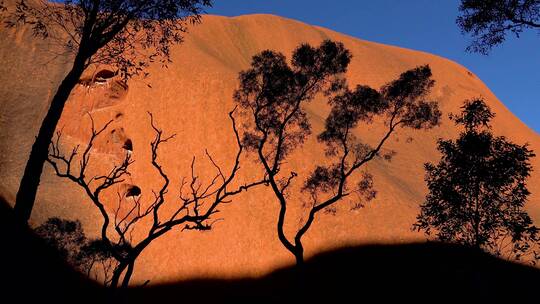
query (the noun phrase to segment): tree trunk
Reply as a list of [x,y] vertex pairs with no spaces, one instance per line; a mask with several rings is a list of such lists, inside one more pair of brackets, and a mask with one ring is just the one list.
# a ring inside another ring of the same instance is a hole
[[[118,264],[118,265],[114,270],[110,285],[109,286],[109,293],[110,291],[109,297],[107,303],[113,304],[118,303],[125,303],[123,298],[124,292],[123,288],[119,288],[120,279],[125,270],[132,264],[125,261]],[[122,282],[122,287],[126,280],[125,276]]]
[[295,291],[295,295],[299,297],[298,299],[304,298],[304,295],[309,294],[308,282],[309,278],[306,272],[307,271],[304,260],[303,247],[298,247],[298,243],[296,247],[294,254],[296,263],[293,274],[294,274],[295,285],[294,289]]
[[124,274],[124,277],[122,283],[122,288],[124,289],[128,287],[129,286],[129,282],[133,273],[135,260],[134,260],[129,263],[125,276]]
[[304,260],[303,249],[299,250],[297,250],[294,252],[296,263],[296,267],[300,269],[303,268],[304,264]]
[[85,60],[81,58],[77,58],[71,70],[66,76],[58,88],[53,98],[49,109],[42,123],[36,139],[32,147],[30,155],[17,193],[14,211],[16,217],[21,221],[26,223],[30,218],[37,192],[44,164],[48,156],[49,145],[52,139],[66,102],[71,92],[79,80],[85,68]]
[[120,281],[120,278],[125,269],[128,267],[128,263],[120,263],[116,268],[113,273],[113,278],[112,276],[111,282],[109,286],[111,289],[115,289],[117,288]]

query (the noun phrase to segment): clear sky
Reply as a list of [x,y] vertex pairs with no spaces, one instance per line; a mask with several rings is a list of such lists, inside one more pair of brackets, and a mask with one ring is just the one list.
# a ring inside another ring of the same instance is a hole
[[215,0],[214,7],[206,11],[211,14],[230,16],[258,13],[273,14],[302,21],[310,24],[322,26],[333,30],[366,40],[418,50],[424,51],[446,57],[463,65],[480,77],[502,102],[516,115],[529,126],[540,133],[540,33],[530,30],[517,39],[509,36],[506,43],[493,49],[489,56],[467,53],[465,49],[471,37],[461,35],[455,21],[458,14],[459,0],[453,0],[312,0]]

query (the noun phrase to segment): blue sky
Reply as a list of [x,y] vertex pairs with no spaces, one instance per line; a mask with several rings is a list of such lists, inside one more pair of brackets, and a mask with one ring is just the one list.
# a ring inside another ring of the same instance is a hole
[[512,112],[533,129],[540,133],[540,33],[531,30],[525,33],[518,39],[509,36],[506,43],[493,49],[488,56],[464,52],[470,38],[462,35],[455,23],[459,4],[459,0],[381,0],[375,1],[359,0],[215,0],[214,7],[206,11],[211,14],[230,16],[258,13],[273,14],[302,21],[311,24],[321,26],[362,39],[424,51],[446,57],[463,65],[480,77],[496,95]]

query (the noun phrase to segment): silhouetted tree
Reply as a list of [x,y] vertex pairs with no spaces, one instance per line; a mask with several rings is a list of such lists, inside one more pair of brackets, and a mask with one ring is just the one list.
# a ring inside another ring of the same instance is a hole
[[[350,179],[367,163],[379,155],[384,144],[397,128],[406,127],[417,129],[430,128],[438,124],[440,113],[435,103],[425,101],[424,98],[434,83],[429,66],[419,67],[404,73],[396,80],[383,87],[380,92],[367,86],[358,86],[352,91],[348,89],[342,75],[346,70],[351,58],[350,52],[340,43],[326,40],[317,48],[304,43],[294,51],[291,66],[287,62],[283,54],[267,50],[253,57],[250,69],[241,72],[239,77],[240,85],[234,96],[247,117],[243,137],[244,145],[255,153],[268,178],[271,187],[280,205],[277,226],[278,237],[285,248],[295,256],[297,265],[302,265],[304,260],[302,238],[310,228],[318,212],[330,208],[345,197],[357,192],[367,201],[375,197],[371,174],[362,172],[357,185],[349,186]],[[311,125],[304,107],[318,94],[323,92],[332,108],[326,120],[324,131],[318,136],[318,140],[327,146],[326,154],[332,164],[326,166],[320,165],[306,178],[300,192],[307,197],[308,216],[291,240],[285,235],[284,226],[288,204],[291,199],[291,185],[298,174],[294,171],[284,172],[283,165],[294,150],[302,145],[311,133]],[[353,133],[360,123],[370,123],[375,116],[386,118],[386,131],[374,147],[361,142]],[[361,207],[361,203],[355,203],[353,208]]]
[[463,33],[470,34],[475,38],[466,50],[486,54],[494,47],[504,42],[507,34],[512,33],[518,37],[525,29],[540,29],[540,0],[461,0],[461,4],[459,8],[461,14],[456,21]]
[[[173,203],[168,201],[166,197],[171,181],[158,161],[158,156],[160,145],[172,139],[174,135],[165,137],[162,130],[157,128],[150,113],[150,123],[156,135],[151,143],[151,163],[162,179],[162,187],[157,191],[152,191],[154,197],[144,204],[142,201],[143,194],[128,197],[118,192],[118,206],[111,211],[106,207],[101,195],[114,185],[122,183],[129,174],[129,166],[133,163],[131,153],[127,153],[123,161],[112,168],[107,175],[89,177],[88,167],[90,162],[95,139],[106,130],[112,121],[108,122],[103,128],[96,130],[92,119],[92,134],[86,147],[80,155],[78,145],[67,155],[62,152],[60,146],[61,133],[58,133],[56,141],[52,143],[48,160],[59,177],[67,178],[82,188],[102,216],[103,220],[99,242],[92,244],[95,251],[103,252],[103,246],[116,262],[110,282],[110,288],[127,287],[133,272],[136,259],[151,242],[180,225],[186,230],[210,230],[215,221],[211,221],[213,215],[219,212],[218,207],[223,203],[229,202],[232,197],[255,186],[267,183],[265,177],[258,181],[237,186],[234,180],[240,168],[240,159],[243,148],[235,123],[233,112],[229,112],[238,147],[232,168],[228,172],[219,167],[207,151],[206,155],[217,172],[206,185],[195,172],[195,156],[191,162],[191,179],[182,178],[180,186],[180,197]],[[161,208],[168,202],[167,212]],[[132,234],[137,225],[137,235]],[[141,233],[142,229],[146,229],[147,233]],[[128,209],[123,214],[121,209]]]
[[438,150],[443,154],[439,164],[425,163],[427,185],[429,192],[413,227],[424,232],[428,235],[434,234],[440,241],[453,242],[483,249],[496,254],[509,254],[518,259],[525,254],[535,254],[534,249],[539,239],[538,230],[527,213],[523,208],[529,194],[526,185],[526,181],[532,169],[530,159],[535,154],[525,145],[521,146],[510,142],[505,137],[492,135],[489,124],[494,115],[482,99],[474,99],[464,103],[462,114],[450,116],[457,125],[465,129],[456,140],[438,140]]
[[[81,248],[78,257],[82,264],[81,270],[86,272],[87,276],[97,281],[101,276],[103,284],[108,287],[111,283],[113,272],[119,264],[112,254],[112,252],[107,245],[102,239],[92,239],[94,240],[88,240]],[[113,244],[115,252],[123,252],[122,244]]]
[[73,58],[73,65],[57,89],[51,101],[50,107],[43,121],[27,162],[16,198],[15,212],[22,221],[29,221],[44,163],[47,159],[48,147],[62,113],[66,101],[86,68],[92,64],[102,64],[114,67],[126,78],[142,73],[151,62],[158,61],[164,64],[170,61],[170,46],[181,42],[188,22],[199,22],[203,6],[211,5],[211,0],[176,0],[172,1],[152,0],[66,0],[61,4],[44,0],[31,1],[17,0],[14,10],[4,12],[3,19],[8,26],[15,26],[19,24],[26,24],[32,27],[34,35],[48,40],[60,47],[60,51]]
[[79,221],[70,221],[54,217],[49,219],[35,229],[36,234],[42,238],[48,246],[55,248],[58,252],[60,257],[73,267],[81,269],[83,263],[81,262],[79,253],[81,249],[86,243],[87,239]]
[[[110,252],[101,240],[89,240],[86,236],[78,220],[72,221],[54,217],[49,219],[35,229],[36,234],[44,240],[46,244],[56,250],[61,258],[74,268],[90,277],[94,274],[93,278],[97,280],[101,274],[102,276],[104,285],[110,284],[110,275],[113,269],[117,264]],[[95,269],[100,265],[102,269]],[[115,250],[122,250],[119,247]]]

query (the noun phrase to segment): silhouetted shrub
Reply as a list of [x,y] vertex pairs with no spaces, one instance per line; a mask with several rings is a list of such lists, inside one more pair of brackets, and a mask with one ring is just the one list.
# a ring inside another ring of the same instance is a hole
[[425,163],[427,185],[429,192],[418,216],[414,229],[423,231],[428,235],[434,234],[441,241],[458,243],[483,249],[489,252],[517,259],[527,259],[533,262],[538,258],[539,229],[533,225],[531,218],[523,208],[530,193],[525,185],[532,169],[529,159],[536,155],[525,145],[514,144],[502,136],[494,136],[490,129],[490,122],[494,115],[482,99],[466,101],[461,114],[451,116],[455,123],[465,129],[456,140],[438,140],[438,149],[443,156],[438,164]]

